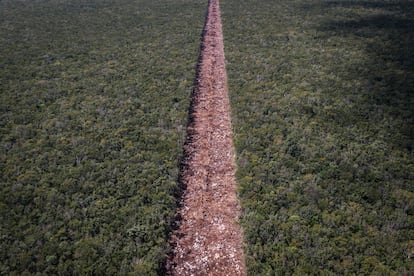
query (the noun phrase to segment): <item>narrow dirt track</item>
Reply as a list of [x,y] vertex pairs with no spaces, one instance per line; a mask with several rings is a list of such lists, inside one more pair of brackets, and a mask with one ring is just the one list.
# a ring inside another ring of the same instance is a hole
[[246,275],[242,245],[242,234],[241,229],[237,222],[239,217],[240,209],[236,193],[234,153],[232,138],[232,132],[225,66],[222,27],[218,0],[210,0],[203,34],[203,38],[197,75],[193,94],[189,125],[187,129],[187,139],[184,151],[184,159],[181,174],[181,182],[185,189],[182,199],[182,205],[179,211],[180,220],[178,229],[174,232],[170,242],[174,248],[171,256],[167,262],[167,270],[169,275]]

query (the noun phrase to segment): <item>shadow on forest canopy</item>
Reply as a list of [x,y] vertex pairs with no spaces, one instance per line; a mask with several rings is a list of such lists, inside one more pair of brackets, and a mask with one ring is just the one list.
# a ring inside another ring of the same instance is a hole
[[[414,1],[375,1],[371,2],[365,1],[329,1],[314,7],[307,5],[303,6],[304,10],[318,9],[319,13],[329,13],[339,18],[344,18],[343,13],[345,8],[352,16],[342,20],[328,20],[319,25],[318,31],[323,32],[326,39],[335,36],[347,37],[365,42],[365,52],[371,62],[366,65],[367,71],[362,75],[355,76],[364,78],[370,84],[366,87],[361,87],[361,91],[366,95],[365,99],[369,102],[364,103],[372,106],[381,107],[381,110],[385,110],[384,116],[394,121],[397,128],[389,131],[397,131],[399,138],[398,146],[413,151],[414,129]],[[351,64],[350,72],[354,70]]]

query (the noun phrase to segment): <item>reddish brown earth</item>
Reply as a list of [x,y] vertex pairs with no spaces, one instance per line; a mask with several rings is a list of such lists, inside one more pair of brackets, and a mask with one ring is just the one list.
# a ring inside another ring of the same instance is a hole
[[184,150],[183,168],[181,174],[181,182],[185,188],[179,213],[181,219],[178,223],[180,227],[172,234],[171,243],[174,247],[171,258],[167,262],[167,270],[169,274],[176,275],[246,275],[242,245],[242,232],[238,222],[240,208],[236,193],[235,168],[231,121],[227,88],[222,29],[218,0],[210,0],[204,31],[196,82],[194,87],[187,141]]

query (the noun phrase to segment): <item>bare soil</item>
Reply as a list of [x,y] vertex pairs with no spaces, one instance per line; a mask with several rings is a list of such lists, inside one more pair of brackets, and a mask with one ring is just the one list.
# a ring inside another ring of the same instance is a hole
[[232,140],[232,129],[227,86],[221,18],[218,0],[210,0],[204,30],[197,75],[193,92],[192,104],[190,112],[190,120],[187,131],[187,140],[184,150],[184,157],[181,174],[181,183],[184,188],[179,216],[178,229],[174,232],[170,241],[173,246],[171,257],[167,261],[167,270],[169,275],[246,275],[242,245],[242,232],[238,222],[240,210],[237,194],[235,176],[234,148]]

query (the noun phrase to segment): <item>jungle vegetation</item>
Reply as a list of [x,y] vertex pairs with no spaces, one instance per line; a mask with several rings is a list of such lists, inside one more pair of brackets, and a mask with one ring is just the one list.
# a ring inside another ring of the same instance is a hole
[[202,1],[176,0],[172,1],[152,0],[53,0],[21,1],[0,1],[0,229],[0,275],[42,274],[47,275],[154,275],[162,272],[165,255],[169,251],[167,241],[176,210],[178,189],[177,180],[188,109],[206,4]]
[[[127,275],[162,275],[168,241],[180,193],[177,182],[188,111],[206,5],[202,0],[45,0],[27,1],[1,0],[0,8],[0,274],[5,275]],[[414,270],[414,142],[414,2],[410,0],[221,0],[229,85],[238,170],[239,194],[243,210],[241,221],[244,231],[249,275],[347,275],[352,274],[407,275]]]
[[398,0],[374,0],[370,1],[342,0],[240,0],[221,0],[230,95],[231,99],[235,144],[237,152],[239,190],[243,211],[241,223],[244,229],[249,275],[408,275],[414,271],[414,113],[414,2]]

